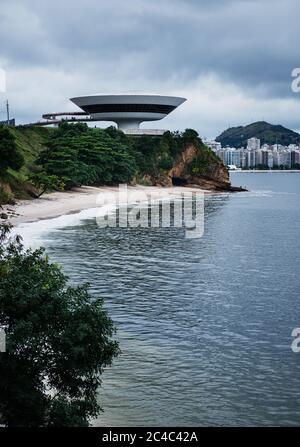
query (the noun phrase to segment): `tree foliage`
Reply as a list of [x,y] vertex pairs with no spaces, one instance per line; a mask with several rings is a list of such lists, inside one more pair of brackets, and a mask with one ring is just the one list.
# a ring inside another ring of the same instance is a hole
[[42,171],[40,172],[32,173],[29,178],[29,179],[33,185],[37,188],[39,192],[37,197],[41,197],[45,192],[55,190],[63,190],[64,188],[64,183],[55,175],[48,175],[44,172]]
[[8,127],[0,125],[0,172],[5,172],[9,168],[16,170],[18,170],[22,167],[24,163],[24,159],[17,147],[15,139]]
[[74,124],[62,123],[57,130],[53,132],[46,150],[42,152],[38,162],[47,175],[55,175],[62,181],[67,189],[77,185],[101,185],[106,184],[110,185],[130,182],[134,177],[141,178],[146,175],[154,177],[169,171],[180,156],[182,152],[188,145],[193,144],[199,149],[198,163],[194,170],[199,170],[199,164],[204,163],[200,170],[204,172],[209,162],[222,163],[219,159],[215,157],[210,149],[204,146],[197,132],[192,129],[186,129],[183,133],[166,131],[162,137],[144,135],[137,137],[127,135],[113,127],[105,129],[94,129],[80,123]]
[[2,225],[0,235],[0,327],[5,328],[7,352],[0,354],[0,423],[9,426],[87,426],[91,417],[96,417],[101,409],[97,401],[97,391],[101,383],[101,375],[105,367],[111,364],[112,360],[118,353],[118,344],[112,338],[114,334],[114,326],[104,309],[102,299],[92,299],[88,291],[88,284],[72,287],[58,265],[50,263],[43,249],[34,250],[25,250],[19,238],[12,240],[8,235],[9,228]]
[[112,184],[128,182],[132,179],[136,172],[137,168],[134,158],[128,146],[124,142],[123,134],[115,129],[91,129],[81,123],[72,125],[64,123],[59,126],[58,131],[52,136],[47,148],[41,155],[38,161],[48,175],[55,175],[61,179],[65,185],[67,189],[73,186],[86,185],[95,185]]

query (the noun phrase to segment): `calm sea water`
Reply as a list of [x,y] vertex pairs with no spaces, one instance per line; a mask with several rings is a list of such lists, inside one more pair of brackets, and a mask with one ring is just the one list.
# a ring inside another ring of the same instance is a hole
[[237,194],[211,196],[206,199],[205,214],[205,235],[200,239],[185,239],[183,229],[98,229],[93,218],[71,226],[49,231],[43,239],[52,259],[60,262],[73,282],[90,281],[92,294],[105,297],[105,305],[117,327],[122,354],[105,373],[99,398],[105,411],[94,425],[192,425],[197,426],[300,425],[300,355],[291,351],[292,329],[300,326],[300,228],[300,174],[274,173],[233,173],[232,178],[234,185],[246,185],[251,192]]

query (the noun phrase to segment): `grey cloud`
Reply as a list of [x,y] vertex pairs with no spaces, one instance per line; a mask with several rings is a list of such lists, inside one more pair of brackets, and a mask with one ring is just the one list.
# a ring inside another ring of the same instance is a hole
[[[0,14],[1,29],[0,34],[1,41],[6,40],[7,44],[1,49],[5,56],[16,64],[34,63],[39,64],[79,66],[93,60],[103,67],[115,63],[116,67],[123,54],[138,54],[144,61],[145,77],[168,77],[175,71],[184,79],[191,79],[208,71],[213,71],[244,85],[254,86],[263,84],[269,94],[280,95],[289,92],[287,88],[287,79],[291,70],[299,60],[296,47],[298,36],[297,0],[261,1],[204,1],[155,0],[150,2],[145,0],[126,2],[120,0],[104,1],[89,0],[84,2],[65,0],[44,1],[28,0],[17,2],[13,0],[9,2],[7,16]],[[276,86],[276,90],[269,87],[273,81]]]
[[0,51],[0,59],[6,62],[7,67],[19,69],[23,67],[35,69],[42,67],[50,71],[58,69],[67,72],[84,72],[93,78],[92,86],[97,77],[103,82],[108,79],[113,87],[119,82],[125,91],[126,86],[136,85],[137,89],[160,84],[167,85],[169,78],[176,81],[179,89],[200,77],[212,73],[227,83],[234,83],[237,87],[247,90],[249,95],[270,98],[292,97],[290,86],[292,69],[300,64],[299,52],[297,46],[299,40],[298,21],[298,0],[151,0],[131,0],[127,2],[120,0],[53,1],[39,0],[2,0],[0,15],[0,41],[5,42]]

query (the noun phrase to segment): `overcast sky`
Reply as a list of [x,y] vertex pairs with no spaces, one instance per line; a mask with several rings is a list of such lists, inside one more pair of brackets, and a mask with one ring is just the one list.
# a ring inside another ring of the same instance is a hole
[[151,123],[151,128],[183,129],[189,127],[197,129],[202,136],[212,138],[229,126],[242,125],[262,119],[275,124],[282,124],[295,130],[300,129],[300,95],[291,91],[292,69],[300,66],[300,53],[299,0],[59,0],[0,0],[0,68],[5,69],[7,76],[7,93],[0,93],[0,119],[4,119],[4,100],[9,99],[13,116],[20,122],[36,121],[46,112],[76,110],[68,98],[85,94],[108,93],[152,93],[184,96],[189,100],[162,122]]

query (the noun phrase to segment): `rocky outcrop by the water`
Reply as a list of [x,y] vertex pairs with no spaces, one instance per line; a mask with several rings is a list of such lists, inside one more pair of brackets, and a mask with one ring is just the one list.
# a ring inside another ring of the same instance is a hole
[[191,143],[185,147],[180,156],[171,169],[165,173],[157,176],[145,176],[144,181],[156,186],[175,186],[194,185],[206,190],[231,191],[245,191],[245,188],[232,186],[230,180],[228,170],[221,161],[216,157],[213,159],[208,159],[201,167],[201,156],[198,162],[199,155],[203,149],[196,146],[195,144]]

